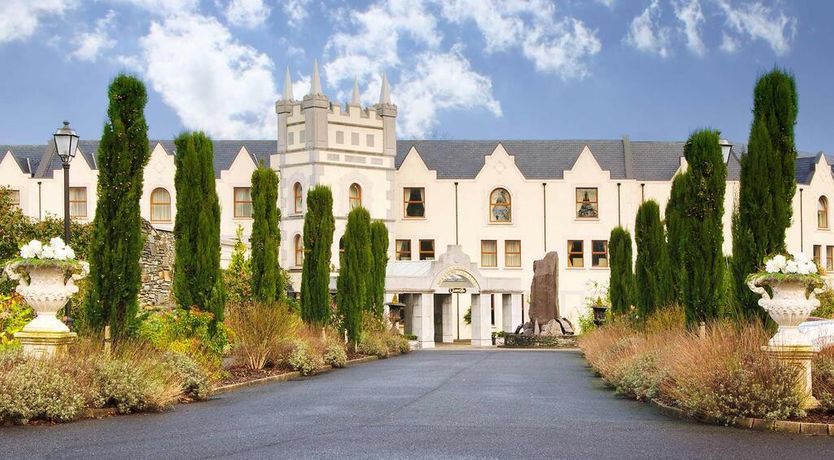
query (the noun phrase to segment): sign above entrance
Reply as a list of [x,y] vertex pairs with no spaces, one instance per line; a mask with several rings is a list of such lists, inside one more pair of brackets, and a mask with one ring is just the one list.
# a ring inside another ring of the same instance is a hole
[[449,288],[448,290],[450,294],[463,294],[467,292],[467,289],[462,287],[452,287],[454,288]]

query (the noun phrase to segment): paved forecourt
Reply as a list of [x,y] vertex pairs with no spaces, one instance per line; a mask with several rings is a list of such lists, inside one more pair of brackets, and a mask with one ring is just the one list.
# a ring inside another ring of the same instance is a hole
[[834,450],[834,439],[754,431],[697,424],[667,418],[648,405],[617,398],[592,376],[578,351],[440,350],[378,361],[306,379],[254,387],[222,395],[207,402],[176,406],[176,410],[160,414],[136,415],[50,426],[0,428],[0,457],[9,458],[386,458],[779,458],[828,458]]

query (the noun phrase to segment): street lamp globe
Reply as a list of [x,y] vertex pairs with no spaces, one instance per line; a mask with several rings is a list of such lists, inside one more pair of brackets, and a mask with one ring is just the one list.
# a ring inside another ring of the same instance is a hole
[[71,128],[68,121],[64,121],[63,126],[57,129],[53,136],[57,150],[57,153],[63,164],[68,165],[72,160],[75,157],[79,138],[74,129]]

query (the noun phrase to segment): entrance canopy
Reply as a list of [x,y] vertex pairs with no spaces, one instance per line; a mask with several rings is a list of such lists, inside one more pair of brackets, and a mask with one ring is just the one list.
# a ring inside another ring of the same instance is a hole
[[472,293],[487,292],[518,293],[522,292],[521,280],[517,278],[505,278],[483,277],[476,263],[471,261],[459,245],[448,245],[446,252],[433,261],[389,261],[387,267],[385,289],[387,293],[411,293],[445,291],[462,288]]

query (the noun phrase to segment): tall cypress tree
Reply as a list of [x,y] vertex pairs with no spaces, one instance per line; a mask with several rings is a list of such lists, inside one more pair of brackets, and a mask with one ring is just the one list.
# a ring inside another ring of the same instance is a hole
[[637,255],[635,269],[635,283],[640,288],[636,290],[636,302],[641,318],[645,318],[657,309],[669,303],[668,261],[667,257],[664,230],[660,217],[658,203],[652,199],[641,204],[637,213],[635,228],[635,237],[637,249]]
[[253,222],[250,240],[252,281],[252,291],[255,298],[264,302],[271,302],[279,298],[282,290],[278,253],[280,244],[280,232],[279,228],[280,212],[277,206],[278,184],[278,177],[273,169],[261,164],[253,173],[251,177],[251,191],[253,211]]
[[757,315],[766,320],[768,315],[758,306],[755,295],[749,291],[745,282],[746,277],[758,269],[767,255],[785,251],[785,232],[791,221],[792,213],[792,202],[796,187],[795,178],[796,151],[794,144],[794,128],[798,111],[798,99],[794,78],[786,72],[777,69],[759,78],[754,90],[753,118],[747,152],[741,157],[740,187],[738,205],[733,217],[733,273],[738,304],[750,317]]
[[388,234],[388,230],[384,222],[377,220],[372,223],[370,228],[371,242],[372,270],[370,295],[371,301],[371,310],[375,317],[381,318],[384,310],[383,306],[384,302],[385,280],[388,258],[388,249],[389,243]]
[[181,308],[196,308],[213,313],[216,321],[223,321],[225,296],[220,268],[220,208],[215,186],[215,179],[213,163],[213,143],[203,132],[186,132],[176,138],[175,175],[176,203],[177,212],[174,226],[175,248],[175,260],[173,286],[175,300]]
[[682,240],[681,253],[683,272],[683,302],[688,323],[692,324],[717,318],[721,313],[721,304],[723,285],[724,256],[722,251],[723,239],[723,216],[727,169],[723,160],[718,131],[702,130],[691,135],[683,149],[689,168],[685,176],[684,201],[681,236]]
[[88,318],[92,326],[97,329],[110,324],[112,336],[118,340],[127,336],[135,324],[141,278],[140,258],[143,244],[141,231],[140,200],[143,189],[143,171],[150,155],[144,111],[147,100],[146,88],[138,78],[120,74],[111,83],[108,90],[109,101],[108,120],[104,127],[97,155],[97,162],[99,167],[96,211],[93,226],[93,235],[89,253],[91,269],[89,294],[86,305]]
[[301,315],[305,322],[321,326],[327,323],[330,319],[330,294],[329,290],[333,237],[335,227],[332,192],[329,187],[318,185],[308,191],[307,198],[307,211],[305,215],[303,232],[304,252],[301,291]]
[[337,300],[339,311],[343,319],[348,338],[355,343],[360,342],[362,335],[362,312],[369,308],[365,304],[368,298],[368,274],[371,270],[370,231],[370,216],[367,210],[358,206],[349,213],[344,237],[344,253],[340,261],[340,269],[337,284]]
[[669,293],[670,301],[680,303],[681,301],[682,277],[681,251],[682,237],[681,233],[682,229],[681,221],[683,214],[683,198],[686,178],[685,173],[676,175],[673,180],[670,197],[665,210],[665,221],[667,237],[667,249],[669,269]]
[[630,233],[626,230],[619,226],[612,229],[609,239],[610,276],[609,285],[609,293],[611,300],[613,314],[627,314],[633,302],[634,288],[634,275],[632,269],[632,242]]

